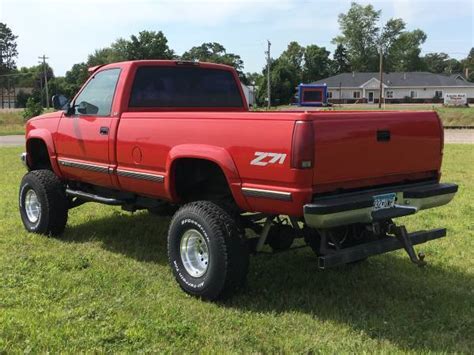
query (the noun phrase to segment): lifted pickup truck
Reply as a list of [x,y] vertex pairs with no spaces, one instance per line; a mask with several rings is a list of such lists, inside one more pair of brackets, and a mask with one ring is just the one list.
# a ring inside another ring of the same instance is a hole
[[446,236],[446,229],[438,229],[410,233],[393,222],[394,218],[414,214],[418,211],[447,204],[457,192],[457,184],[439,183],[443,149],[443,127],[435,112],[304,112],[300,111],[268,112],[249,112],[236,72],[231,67],[207,63],[156,60],[123,62],[92,68],[89,79],[71,102],[62,96],[54,96],[53,103],[58,111],[33,118],[27,122],[26,151],[21,157],[29,171],[21,182],[19,201],[22,222],[29,232],[58,235],[65,229],[69,210],[87,202],[117,205],[128,211],[146,209],[155,214],[172,214],[168,235],[169,263],[179,285],[189,294],[212,300],[233,293],[246,279],[250,253],[261,251],[266,243],[275,251],[289,249],[294,239],[300,237],[316,252],[319,267],[326,268],[362,260],[369,256],[403,248],[415,264],[424,265],[424,255],[415,253],[413,245]]

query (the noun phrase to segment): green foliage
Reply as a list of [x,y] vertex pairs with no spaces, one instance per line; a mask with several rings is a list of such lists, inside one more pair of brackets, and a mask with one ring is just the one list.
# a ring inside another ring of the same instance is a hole
[[[310,82],[318,80],[328,76],[332,74],[332,62],[329,56],[330,52],[324,47],[320,47],[316,45],[310,45],[304,47],[295,42],[290,42],[286,50],[282,53],[280,57],[271,61],[270,69],[271,75],[271,95],[272,105],[288,104],[292,101],[295,94],[297,85],[303,82]],[[263,68],[262,74],[258,81],[257,102],[260,105],[265,104],[267,95],[266,67]]]
[[347,50],[342,44],[338,44],[334,53],[333,58],[333,73],[343,73],[351,71],[351,69],[349,61],[347,54]]
[[159,59],[172,59],[174,56],[174,51],[169,48],[167,39],[162,31],[142,31],[137,35],[131,35],[129,40],[121,38],[112,43],[110,47],[99,49],[89,56],[87,62],[88,66],[93,66],[128,60]]
[[228,53],[223,45],[219,43],[215,42],[211,42],[207,43],[204,43],[199,46],[193,47],[184,53],[181,57],[184,60],[196,60],[205,62],[209,62],[229,65],[234,67],[238,73],[240,78],[245,78],[245,75],[243,73],[243,62],[240,56],[233,53]]
[[25,108],[27,103],[27,101],[31,96],[31,94],[29,94],[22,90],[21,90],[17,93],[15,107],[20,108]]
[[138,36],[132,35],[129,41],[117,41],[111,48],[121,48],[117,52],[127,56],[127,60],[158,59],[172,59],[174,56],[174,51],[169,48],[167,39],[162,31],[157,32],[153,31],[141,31]]
[[470,51],[467,57],[462,62],[463,69],[465,72],[466,68],[468,72],[467,76],[467,80],[474,82],[474,46]]
[[304,55],[303,77],[302,81],[307,83],[316,81],[329,76],[332,74],[332,62],[329,57],[330,53],[325,47],[320,47],[316,45],[309,45],[305,48]]
[[40,102],[36,101],[33,97],[29,97],[26,103],[25,109],[24,110],[22,114],[22,115],[25,121],[31,118],[42,114],[43,112],[43,108]]
[[16,41],[17,37],[13,33],[11,29],[4,23],[0,22],[0,75],[10,72],[16,68],[15,59],[18,54]]
[[410,32],[402,32],[391,44],[388,48],[385,58],[385,71],[395,71],[400,72],[424,70],[423,60],[420,56],[421,50],[421,44],[425,42],[427,37],[423,31],[418,29]]
[[383,48],[384,59],[386,63],[385,70],[390,71],[413,71],[422,69],[422,62],[420,58],[420,46],[426,41],[426,35],[423,31],[416,29],[410,32],[405,30],[406,24],[402,19],[393,18],[387,21],[381,29],[378,24],[381,14],[381,10],[375,10],[372,5],[363,6],[352,2],[351,7],[347,13],[339,15],[339,22],[342,34],[334,38],[333,42],[347,49],[347,55],[349,59],[351,69],[355,71],[378,71],[379,61],[379,48]]
[[87,64],[83,63],[77,63],[79,64],[74,64],[71,70],[67,71],[65,75],[65,81],[66,83],[65,92],[61,93],[70,98],[71,98],[76,94],[87,79],[89,75],[88,72],[88,68]]
[[380,10],[376,11],[372,5],[363,6],[353,2],[347,14],[340,14],[338,20],[342,34],[333,39],[333,43],[342,45],[347,49],[352,69],[356,71],[373,71],[377,65],[377,51],[378,37],[380,34],[380,29],[377,25],[381,14]]
[[432,53],[426,54],[423,60],[427,70],[433,73],[443,73],[445,69],[446,65],[446,63],[447,59],[448,61],[449,55],[445,53],[440,52],[442,53]]

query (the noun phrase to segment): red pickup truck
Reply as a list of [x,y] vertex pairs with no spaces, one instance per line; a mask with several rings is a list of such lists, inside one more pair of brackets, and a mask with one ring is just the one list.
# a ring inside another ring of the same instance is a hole
[[250,253],[261,251],[267,243],[274,251],[289,249],[295,238],[301,237],[316,252],[319,267],[326,268],[362,260],[369,256],[403,248],[415,264],[424,265],[424,255],[415,253],[413,245],[446,236],[445,228],[407,233],[405,227],[396,225],[392,219],[448,203],[457,192],[457,184],[439,183],[443,149],[443,127],[435,112],[305,112],[301,111],[249,112],[237,74],[232,67],[208,63],[152,60],[123,62],[92,68],[89,79],[71,102],[62,96],[54,96],[53,103],[58,111],[33,118],[27,122],[26,151],[21,157],[29,171],[21,182],[19,201],[22,222],[29,232],[57,235],[64,231],[69,210],[87,202],[117,205],[128,211],[146,209],[157,214],[173,214],[168,233],[168,249],[169,263],[180,286],[187,293],[211,300],[234,293],[245,281]]

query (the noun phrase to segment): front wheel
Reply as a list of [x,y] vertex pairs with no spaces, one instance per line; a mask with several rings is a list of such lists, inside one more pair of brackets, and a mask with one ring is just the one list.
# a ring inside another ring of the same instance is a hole
[[187,204],[180,208],[173,217],[170,226],[168,236],[168,254],[169,262],[178,283],[183,290],[189,294],[209,300],[213,300],[231,295],[235,291],[242,286],[245,281],[248,269],[249,257],[244,238],[237,225],[227,212],[217,205],[208,201],[199,201]]
[[58,235],[62,233],[66,225],[68,216],[68,203],[64,186],[56,175],[51,170],[37,170],[26,173],[21,182],[19,197],[19,208],[22,221],[26,229],[30,232],[49,235]]

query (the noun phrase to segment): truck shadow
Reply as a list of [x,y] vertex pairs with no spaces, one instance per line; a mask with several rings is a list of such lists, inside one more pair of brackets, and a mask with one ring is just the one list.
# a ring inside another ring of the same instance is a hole
[[145,212],[134,214],[125,214],[117,212],[112,215],[87,221],[73,226],[68,225],[64,234],[60,239],[65,242],[76,243],[95,241],[100,242],[102,248],[114,253],[119,253],[139,261],[163,264],[167,264],[167,230],[170,220],[170,218],[151,215]]
[[412,264],[404,253],[387,254],[369,259],[358,265],[349,265],[322,271],[317,268],[315,255],[307,248],[301,250],[275,256],[256,257],[252,261],[248,287],[240,297],[226,301],[225,306],[260,313],[305,313],[321,321],[340,322],[353,328],[356,334],[362,334],[380,342],[389,341],[406,350],[442,352],[471,352],[474,346],[473,328],[474,310],[474,278],[470,275],[460,271],[446,269],[435,264],[436,257],[427,256],[428,266],[422,269]]
[[[260,255],[252,257],[247,286],[244,290],[220,305],[224,307],[236,309],[257,314],[268,313],[276,316],[294,312],[308,314],[321,322],[329,321],[343,324],[352,328],[356,334],[362,334],[380,342],[388,341],[406,350],[442,352],[470,352],[474,347],[473,329],[474,309],[474,277],[459,270],[445,268],[436,263],[436,256],[427,255],[428,267],[419,268],[410,263],[407,257],[401,253],[374,257],[360,264],[323,271],[318,270],[315,257],[309,248],[305,248],[273,255]],[[146,262],[167,263],[166,236],[169,219],[141,213],[137,215],[114,215],[68,228],[63,239],[65,242],[78,243],[94,240],[101,242],[104,249]],[[323,331],[315,328],[315,337]]]

